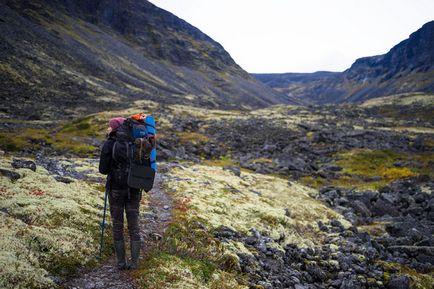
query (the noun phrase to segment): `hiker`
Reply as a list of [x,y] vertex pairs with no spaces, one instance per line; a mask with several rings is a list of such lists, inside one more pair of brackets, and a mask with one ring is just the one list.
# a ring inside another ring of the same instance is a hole
[[[108,193],[110,209],[113,225],[113,235],[115,251],[117,262],[117,267],[119,270],[132,269],[137,269],[140,252],[141,242],[139,227],[139,209],[141,197],[141,190],[129,187],[127,184],[128,170],[128,162],[124,162],[118,161],[113,158],[115,154],[113,147],[116,141],[117,133],[119,129],[126,120],[121,117],[111,118],[107,131],[108,137],[103,146],[100,159],[99,168],[100,173],[108,175],[106,184]],[[126,212],[131,248],[131,261],[127,266],[125,256],[125,245],[123,232],[124,228],[124,211]]]

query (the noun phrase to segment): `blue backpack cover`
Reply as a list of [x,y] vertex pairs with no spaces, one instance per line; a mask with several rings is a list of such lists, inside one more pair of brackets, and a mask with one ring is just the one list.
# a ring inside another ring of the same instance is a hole
[[[133,126],[133,135],[134,139],[141,138],[153,138],[155,141],[156,135],[156,131],[155,120],[153,116],[146,116],[145,122],[145,126],[144,127],[140,125]],[[151,151],[150,158],[150,165],[152,169],[156,172],[157,168],[156,157],[156,146],[154,146]]]

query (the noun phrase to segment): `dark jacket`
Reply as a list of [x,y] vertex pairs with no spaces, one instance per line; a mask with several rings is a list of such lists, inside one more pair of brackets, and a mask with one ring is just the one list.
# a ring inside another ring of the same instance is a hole
[[113,146],[116,140],[116,132],[111,132],[108,138],[103,145],[101,152],[99,166],[99,172],[103,174],[108,175],[107,182],[108,189],[128,189],[127,182],[128,171],[126,163],[120,163],[116,162],[113,158]]
[[110,133],[109,137],[108,138],[104,143],[101,152],[99,166],[99,172],[102,174],[108,175],[110,173],[113,160],[112,159],[112,153],[113,145],[115,141],[115,133]]

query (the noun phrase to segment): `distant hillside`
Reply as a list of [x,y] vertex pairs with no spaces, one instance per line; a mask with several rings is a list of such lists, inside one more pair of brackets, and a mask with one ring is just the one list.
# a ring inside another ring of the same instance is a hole
[[147,99],[163,103],[178,103],[209,107],[236,108],[261,107],[278,103],[291,103],[290,99],[259,82],[238,66],[220,44],[183,20],[145,0],[97,0],[93,1],[43,0],[28,1],[7,0],[0,3],[0,99],[0,113],[8,115],[25,115],[32,119],[41,119],[52,116],[61,117],[98,111],[114,107],[125,107],[134,100]]
[[253,74],[256,78],[288,96],[297,98],[306,103],[313,103],[320,104],[331,103],[354,102],[387,95],[410,92],[434,92],[434,20],[424,25],[407,39],[392,48],[387,54],[357,59],[353,65],[342,73],[331,72],[299,73],[269,74]]

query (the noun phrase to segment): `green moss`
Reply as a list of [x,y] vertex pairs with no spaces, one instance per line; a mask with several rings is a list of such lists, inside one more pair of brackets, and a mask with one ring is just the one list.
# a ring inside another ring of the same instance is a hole
[[396,161],[402,160],[401,156],[399,153],[388,150],[367,150],[357,149],[352,151],[344,153],[338,156],[342,159],[335,162],[339,165],[343,167],[344,172],[351,174],[354,174],[362,176],[376,176],[380,175],[380,171],[381,169],[389,167]]
[[211,231],[207,230],[208,225],[205,220],[194,217],[187,217],[190,213],[187,213],[188,207],[184,200],[179,200],[177,205],[176,214],[173,221],[166,230],[165,235],[158,247],[144,262],[144,267],[136,275],[144,288],[243,288],[244,279],[234,270],[238,265],[236,258],[226,252],[225,248],[214,236]]
[[[343,218],[312,197],[318,192],[294,182],[289,185],[287,180],[267,175],[245,172],[241,178],[236,176],[229,172],[214,166],[193,165],[185,168],[173,169],[170,174],[182,178],[183,181],[167,182],[167,186],[174,190],[176,198],[183,199],[189,199],[189,208],[187,212],[192,216],[206,220],[211,228],[218,228],[222,226],[229,227],[239,232],[249,234],[251,229],[254,228],[276,240],[280,240],[282,236],[286,236],[279,245],[283,246],[290,243],[302,246],[311,246],[321,241],[320,232],[317,226],[317,221],[336,218],[347,224]],[[291,212],[291,218],[286,215],[286,208]],[[260,192],[259,196],[256,192]]]
[[69,151],[79,155],[85,155],[87,156],[92,154],[96,149],[96,147],[88,144],[84,143],[79,139],[71,137],[71,136],[72,135],[59,133],[54,136],[53,137],[53,141],[52,145],[54,149],[63,152]]
[[106,128],[104,122],[93,116],[88,117],[75,120],[66,124],[62,124],[53,129],[35,128],[25,128],[19,129],[14,132],[0,132],[0,148],[10,152],[27,150],[28,151],[37,151],[43,146],[49,145],[56,150],[62,152],[71,152],[83,156],[91,155],[97,148],[90,143],[96,139],[103,140]]
[[233,273],[229,273],[218,269],[211,262],[182,257],[155,250],[150,255],[140,270],[134,273],[138,280],[142,288],[169,289],[169,288],[202,289],[208,288],[223,289],[237,289],[246,288],[248,287],[238,283]]
[[[68,276],[78,267],[94,265],[99,247],[100,228],[102,196],[94,187],[83,182],[77,181],[67,184],[56,181],[48,172],[38,166],[36,172],[26,169],[17,170],[23,177],[12,183],[8,178],[0,177],[0,205],[8,214],[0,212],[0,266],[5,269],[0,271],[0,288],[50,288],[55,286],[49,276]],[[106,234],[104,251],[105,257],[112,252],[112,240],[110,234]],[[0,166],[7,169],[11,169],[11,158],[2,158],[0,162]]]
[[73,136],[90,137],[95,137],[101,139],[104,137],[106,129],[105,123],[97,118],[92,116],[87,117],[78,119],[71,122],[65,124],[60,127],[59,133],[64,134],[68,134]]
[[408,276],[410,279],[410,288],[415,289],[431,289],[434,282],[434,271],[426,273],[420,273],[415,270],[401,264],[382,261],[376,262],[381,265],[385,269],[384,275],[384,279],[387,283],[390,279],[391,275],[395,274]]
[[0,148],[1,148],[7,151],[19,151],[27,148],[32,149],[36,149],[40,148],[42,144],[51,144],[53,141],[49,133],[46,129],[25,128],[15,131],[17,132],[0,132]]
[[179,140],[182,144],[191,143],[196,145],[197,144],[201,144],[205,143],[209,141],[209,138],[205,135],[200,133],[194,132],[179,132],[178,131],[177,136]]
[[[433,177],[434,175],[429,162],[434,161],[434,153],[430,152],[415,153],[407,152],[400,152],[389,150],[381,150],[355,149],[354,150],[341,152],[335,156],[337,159],[336,164],[344,168],[338,178],[334,179],[324,179],[319,177],[307,176],[301,178],[300,181],[307,185],[318,188],[325,186],[338,186],[348,188],[353,187],[361,189],[378,189],[396,180],[423,174]],[[404,167],[398,167],[394,165],[399,161],[407,165]]]
[[314,137],[315,133],[311,131],[306,133],[306,138],[311,141],[315,138]]
[[209,166],[223,167],[228,166],[239,166],[239,164],[232,159],[230,155],[224,155],[226,156],[221,156],[221,157],[217,159],[203,160],[203,163]]

